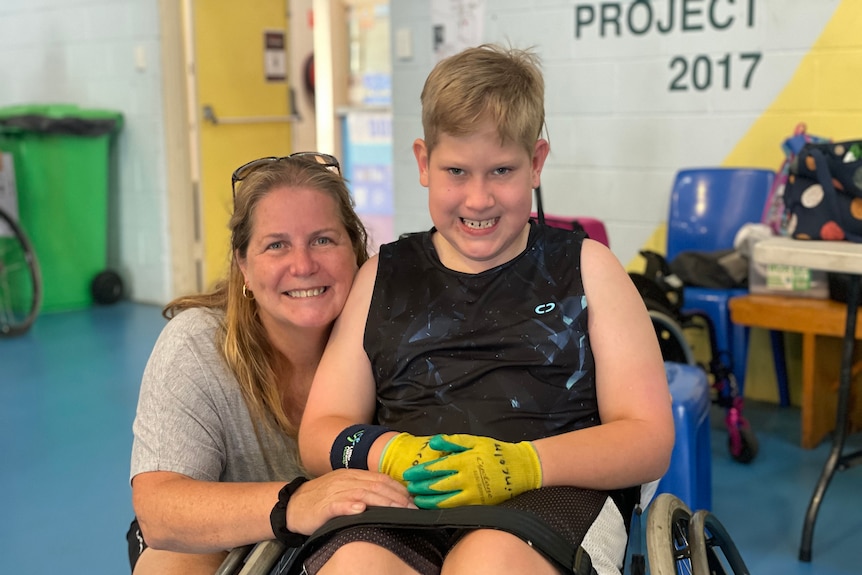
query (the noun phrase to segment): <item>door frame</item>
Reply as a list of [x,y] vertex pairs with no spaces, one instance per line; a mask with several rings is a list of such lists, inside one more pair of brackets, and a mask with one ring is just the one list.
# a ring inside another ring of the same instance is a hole
[[[169,299],[186,294],[201,292],[204,288],[203,228],[200,191],[200,168],[199,119],[196,102],[196,88],[193,37],[192,0],[159,0],[162,60],[163,116],[168,228],[170,259]],[[341,130],[336,118],[336,108],[347,105],[348,50],[346,34],[333,34],[333,30],[346,29],[345,0],[311,0],[314,15],[313,40],[316,66],[313,119],[315,144],[306,147],[318,150],[325,144],[327,152],[341,155]],[[293,0],[285,0],[292,22],[297,13]],[[290,88],[299,89],[301,83],[295,75],[290,81]],[[292,50],[288,50],[288,58],[303,57]],[[289,61],[289,69],[294,70],[298,65]]]
[[194,77],[189,74],[193,63],[189,44],[191,37],[190,0],[159,0],[160,28],[162,33],[161,48],[162,55],[163,119],[169,247],[170,261],[169,299],[185,294],[200,292],[203,288],[203,268],[199,188],[199,174],[196,106],[190,105],[194,94]]

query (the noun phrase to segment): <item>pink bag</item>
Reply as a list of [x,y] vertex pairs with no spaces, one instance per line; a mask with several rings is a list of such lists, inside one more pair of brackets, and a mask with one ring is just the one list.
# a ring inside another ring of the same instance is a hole
[[[571,230],[581,228],[585,231],[588,237],[609,247],[609,241],[605,226],[601,220],[590,217],[572,217],[556,216],[545,214],[544,219],[546,225]],[[531,217],[538,221],[538,215],[534,212]]]

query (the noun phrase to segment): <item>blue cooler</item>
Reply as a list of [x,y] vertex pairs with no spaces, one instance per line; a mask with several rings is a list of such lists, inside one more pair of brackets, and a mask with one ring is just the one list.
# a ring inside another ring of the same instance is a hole
[[673,402],[673,411],[675,427],[675,443],[668,471],[658,484],[657,493],[670,493],[680,498],[693,511],[701,509],[711,510],[712,494],[710,421],[709,416],[711,402],[710,395],[710,386],[705,371],[697,366],[669,362],[665,362],[666,373]]

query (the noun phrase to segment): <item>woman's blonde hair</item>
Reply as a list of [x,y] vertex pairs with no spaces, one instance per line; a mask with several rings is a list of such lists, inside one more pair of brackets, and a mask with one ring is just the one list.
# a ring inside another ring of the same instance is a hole
[[274,189],[282,187],[315,189],[327,194],[335,201],[341,221],[348,233],[358,265],[362,265],[368,258],[366,229],[354,209],[354,203],[344,180],[340,175],[313,161],[297,158],[287,158],[260,166],[237,185],[234,201],[234,211],[228,224],[231,234],[231,260],[228,276],[217,283],[211,292],[180,297],[170,302],[162,311],[167,320],[186,309],[200,307],[222,310],[225,318],[219,336],[223,357],[238,381],[257,432],[261,421],[270,428],[275,427],[290,437],[296,438],[297,426],[289,420],[283,408],[277,380],[277,365],[291,369],[277,353],[271,344],[259,317],[257,303],[243,296],[244,277],[237,262],[245,258],[253,230],[255,209],[259,202]]
[[544,127],[544,83],[538,56],[530,49],[505,48],[494,44],[484,44],[463,51],[439,62],[428,76],[421,94],[422,118],[426,148],[430,154],[438,142],[440,134],[448,134],[457,137],[473,133],[480,123],[490,119],[496,126],[502,142],[517,142],[531,155]]

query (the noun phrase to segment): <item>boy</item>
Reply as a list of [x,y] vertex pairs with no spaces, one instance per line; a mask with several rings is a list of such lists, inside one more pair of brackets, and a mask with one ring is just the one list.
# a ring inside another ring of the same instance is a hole
[[[299,433],[302,462],[316,475],[342,466],[379,470],[406,484],[419,508],[498,504],[531,511],[588,552],[598,573],[618,573],[624,559],[628,522],[639,485],[658,479],[668,467],[673,441],[671,406],[660,350],[645,306],[621,265],[607,248],[576,233],[531,223],[532,191],[537,186],[550,146],[544,138],[543,79],[534,53],[483,44],[440,62],[428,77],[422,95],[424,138],[413,142],[422,185],[428,188],[432,229],[381,247],[380,254],[361,268],[315,377]],[[554,574],[558,570],[529,544],[502,530],[476,529],[450,539],[440,532],[423,533],[365,527],[338,533],[308,563],[322,573],[439,573],[445,562],[446,572]]]

